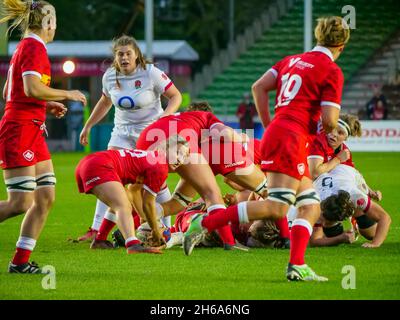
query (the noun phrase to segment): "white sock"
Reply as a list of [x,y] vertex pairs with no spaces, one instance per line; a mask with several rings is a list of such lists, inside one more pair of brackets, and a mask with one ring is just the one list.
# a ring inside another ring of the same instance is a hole
[[[170,200],[171,199],[171,195],[170,191],[168,187],[165,188],[158,193],[156,198],[156,202],[160,204],[164,203]],[[164,217],[160,220],[162,220],[163,224],[169,228],[171,227],[171,216],[166,216],[168,217]]]
[[99,200],[97,200],[95,213],[93,221],[92,226],[91,228],[97,231],[98,231],[101,225],[103,219],[105,215],[108,210],[108,206]]
[[17,249],[18,248],[27,250],[32,251],[34,250],[36,244],[36,240],[32,238],[20,236],[16,244]]

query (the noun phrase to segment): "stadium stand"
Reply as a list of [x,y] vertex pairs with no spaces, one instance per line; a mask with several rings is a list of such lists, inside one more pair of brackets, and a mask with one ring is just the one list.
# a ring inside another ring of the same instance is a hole
[[[222,115],[233,115],[244,92],[250,92],[252,83],[276,62],[285,56],[291,54],[301,53],[303,49],[303,1],[296,0],[294,6],[266,32],[262,36],[259,40],[221,73],[214,80],[206,89],[199,94],[197,98],[209,101],[213,106],[216,113]],[[342,8],[350,3],[355,8],[356,16],[356,29],[352,31],[351,40],[338,62],[344,73],[347,85],[352,77],[356,74],[358,70],[367,64],[376,51],[386,43],[400,27],[400,20],[398,14],[400,7],[400,1],[396,0],[355,0],[351,1],[343,0],[313,0],[313,9],[314,27],[318,16],[338,15],[345,16],[347,12],[342,13]],[[276,94],[270,94],[270,100],[271,112],[272,112]]]

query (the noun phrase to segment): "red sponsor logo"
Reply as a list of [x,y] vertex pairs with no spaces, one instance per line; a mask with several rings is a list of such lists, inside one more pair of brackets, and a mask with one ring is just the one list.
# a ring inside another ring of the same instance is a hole
[[374,138],[378,137],[378,138],[382,137],[389,138],[393,138],[400,137],[400,130],[396,128],[389,128],[385,129],[364,129],[363,132],[363,137],[366,138]]
[[31,161],[33,160],[35,155],[34,152],[33,152],[30,150],[26,150],[23,154],[23,156],[26,160],[30,162]]
[[141,88],[142,84],[140,80],[136,80],[135,83],[135,88],[137,89]]

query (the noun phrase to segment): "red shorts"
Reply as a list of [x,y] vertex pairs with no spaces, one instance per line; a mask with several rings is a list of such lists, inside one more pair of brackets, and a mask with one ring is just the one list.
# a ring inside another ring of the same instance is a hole
[[145,128],[140,135],[136,143],[136,148],[142,150],[152,150],[161,142],[165,140],[174,135],[178,134],[184,138],[189,142],[190,152],[193,153],[199,153],[199,142],[200,138],[196,132],[196,131],[191,128],[190,125],[182,121],[172,120],[168,117],[160,119],[154,123]]
[[205,213],[204,212],[199,210],[195,210],[187,212],[186,209],[177,214],[176,217],[174,227],[175,225],[175,230],[179,232],[186,232],[190,224],[192,216],[195,214],[201,213]]
[[252,163],[241,143],[223,143],[213,142],[213,143],[202,144],[202,152],[205,158],[208,162],[215,176],[216,175],[220,174],[224,176],[235,171],[237,169],[244,168],[248,166]]
[[76,169],[75,174],[76,179],[80,193],[90,193],[93,188],[98,185],[108,182],[112,181],[116,181],[122,183],[121,179],[117,174],[112,161],[108,156],[101,154],[93,154],[87,156],[80,161]]
[[44,122],[37,120],[25,120],[15,121],[6,119],[2,119],[0,123],[0,164],[3,169],[8,169],[33,166],[37,163],[51,159],[51,157],[45,138],[45,127]]
[[271,124],[264,133],[261,143],[261,153],[262,157],[261,168],[263,171],[280,173],[285,174],[299,180],[301,180],[303,176],[310,177],[307,161],[308,151],[308,137],[279,126],[275,124]]

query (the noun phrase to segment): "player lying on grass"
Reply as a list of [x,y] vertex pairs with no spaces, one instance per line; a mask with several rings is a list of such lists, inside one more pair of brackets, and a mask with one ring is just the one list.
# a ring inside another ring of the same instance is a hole
[[156,194],[160,191],[167,178],[169,169],[174,170],[184,163],[189,154],[188,142],[176,135],[170,137],[154,151],[130,150],[111,150],[95,153],[84,158],[78,165],[76,171],[76,178],[80,192],[94,195],[110,208],[105,217],[110,223],[99,230],[98,236],[92,243],[91,248],[105,248],[109,246],[102,234],[108,234],[116,223],[121,231],[126,241],[125,245],[128,253],[160,253],[160,250],[153,248],[145,248],[135,236],[131,202],[126,194],[124,186],[128,184],[135,184],[138,176],[143,177],[143,190],[142,197],[144,214],[153,231],[153,237],[154,243],[163,244],[164,240],[162,235],[156,224],[155,203]]
[[[180,113],[162,118],[146,128],[139,137],[137,147],[144,150],[152,149],[172,134],[178,134],[189,141],[191,153],[189,161],[175,170],[181,178],[170,201],[163,204],[165,216],[176,214],[187,206],[198,192],[206,203],[210,214],[214,212],[225,208],[221,193],[209,164],[204,156],[200,147],[203,143],[208,152],[212,154],[214,150],[223,160],[217,159],[214,170],[220,170],[227,174],[234,170],[246,169],[245,174],[256,178],[252,180],[245,180],[242,176],[238,177],[237,181],[245,181],[247,187],[262,193],[266,186],[266,180],[264,174],[253,166],[249,166],[246,162],[246,158],[242,156],[242,146],[235,143],[241,143],[241,137],[235,133],[233,129],[226,126],[210,112],[212,108],[206,103],[193,103],[187,112]],[[229,248],[235,244],[235,242],[229,227],[224,226],[218,229],[219,233],[226,233],[223,238],[227,240],[224,247]],[[226,153],[230,160],[226,166],[223,165],[225,152],[220,153],[220,148],[224,148],[222,144],[214,144],[214,141],[220,142],[221,135],[226,143],[235,145]]]
[[[312,245],[316,246],[337,244],[337,240],[348,238],[347,243],[353,240],[351,236],[341,235],[345,232],[341,223],[345,218],[354,217],[360,234],[369,240],[373,240],[369,243],[364,243],[362,247],[372,248],[379,247],[385,240],[391,223],[391,219],[388,213],[378,204],[371,200],[370,190],[362,176],[355,168],[347,165],[340,164],[328,173],[324,173],[315,180],[314,185],[321,199],[321,225],[323,229],[318,230],[314,229]],[[328,237],[323,239],[321,231]]]
[[[328,134],[320,133],[310,147],[310,153],[308,160],[311,175],[315,180],[314,185],[321,197],[323,192],[325,198],[333,194],[337,194],[340,189],[348,191],[353,198],[361,197],[353,200],[355,208],[365,205],[370,200],[364,199],[363,195],[367,195],[370,198],[380,201],[382,197],[380,191],[375,191],[369,188],[362,176],[354,167],[351,153],[345,143],[349,136],[358,137],[362,135],[361,124],[357,117],[346,114],[342,114],[339,119],[337,128]],[[333,245],[345,242],[353,242],[355,238],[353,232],[344,232],[342,224],[337,219],[333,221],[323,219],[322,227],[323,231],[317,226],[314,230],[311,244],[315,246]],[[360,211],[355,214],[354,220],[356,223],[355,228],[366,238],[370,240],[375,236],[376,221]],[[346,202],[336,198],[337,205],[335,201],[331,202],[332,210],[341,203],[345,206]],[[371,214],[377,219],[381,215]],[[323,178],[320,177],[325,174]]]

